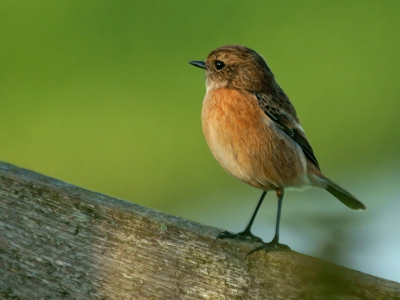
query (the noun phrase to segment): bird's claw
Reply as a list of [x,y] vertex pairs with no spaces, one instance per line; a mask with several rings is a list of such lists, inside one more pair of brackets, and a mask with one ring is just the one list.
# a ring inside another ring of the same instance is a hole
[[262,239],[254,235],[249,231],[251,230],[244,230],[243,232],[235,233],[231,233],[227,231],[222,232],[218,235],[216,239],[235,239],[248,241],[255,242],[263,242]]
[[268,243],[263,243],[263,245],[259,246],[247,253],[246,258],[254,253],[258,251],[263,250],[267,253],[273,251],[286,251],[291,250],[290,247],[284,244],[279,243],[273,240],[274,241],[272,241]]

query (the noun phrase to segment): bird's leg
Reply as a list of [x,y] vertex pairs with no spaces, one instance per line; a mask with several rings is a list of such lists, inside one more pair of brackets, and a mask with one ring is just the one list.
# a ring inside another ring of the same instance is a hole
[[278,198],[278,206],[276,224],[275,233],[274,237],[271,242],[267,243],[262,243],[264,244],[252,250],[248,253],[246,257],[260,250],[265,250],[263,251],[268,252],[274,250],[290,250],[290,249],[287,245],[281,244],[279,242],[279,229],[281,213],[283,198],[284,194],[284,190],[280,188],[276,189],[276,194]]
[[268,192],[264,191],[261,196],[259,201],[253,214],[249,222],[244,231],[234,234],[236,233],[231,233],[227,231],[221,232],[217,237],[217,239],[223,239],[228,238],[233,239],[250,240],[256,242],[262,242],[262,239],[256,236],[255,236],[251,233],[251,229],[256,216],[261,205],[267,193]]

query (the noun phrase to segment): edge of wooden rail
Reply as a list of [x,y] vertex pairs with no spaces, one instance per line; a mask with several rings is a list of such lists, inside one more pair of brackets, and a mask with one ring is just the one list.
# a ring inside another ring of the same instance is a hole
[[5,163],[0,163],[0,271],[0,297],[7,299],[63,299],[67,298],[92,299],[400,299],[400,284],[333,264],[292,251],[265,253],[260,251],[245,260],[246,253],[256,245],[237,241],[214,239],[221,230],[176,217],[135,204],[93,192]]

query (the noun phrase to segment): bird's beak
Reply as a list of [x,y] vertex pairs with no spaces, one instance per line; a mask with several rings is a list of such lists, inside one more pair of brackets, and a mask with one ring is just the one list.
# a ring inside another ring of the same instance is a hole
[[194,66],[204,69],[206,69],[206,66],[204,61],[190,61],[189,63]]

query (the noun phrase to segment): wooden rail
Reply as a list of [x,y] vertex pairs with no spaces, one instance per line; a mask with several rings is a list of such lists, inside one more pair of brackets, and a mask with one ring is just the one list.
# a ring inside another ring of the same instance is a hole
[[291,251],[265,253],[259,251],[245,260],[245,254],[255,246],[242,242],[214,239],[220,230],[169,215],[134,204],[82,189],[48,177],[4,163],[0,163],[0,299],[353,299],[400,299],[400,284],[329,263]]

